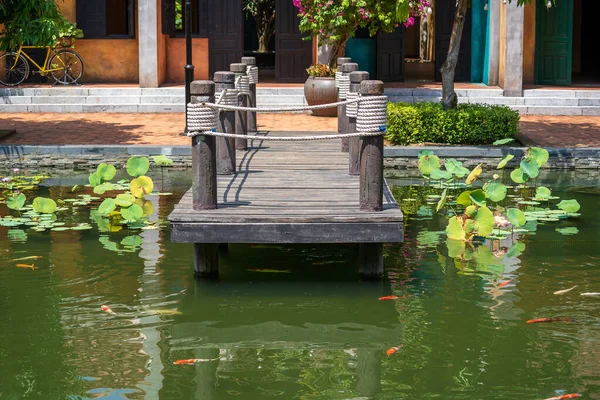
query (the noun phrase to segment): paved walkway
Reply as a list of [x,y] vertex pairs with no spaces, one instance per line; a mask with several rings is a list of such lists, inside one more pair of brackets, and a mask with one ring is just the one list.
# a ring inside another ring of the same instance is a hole
[[[57,113],[13,113],[0,115],[0,130],[17,129],[17,134],[0,141],[0,145],[5,144],[29,144],[46,145],[69,144],[141,144],[164,145],[189,145],[189,139],[178,135],[184,129],[184,117],[183,113],[171,114],[137,114],[101,113],[71,114]],[[550,147],[600,147],[600,117],[562,116],[521,116],[521,132],[525,138],[541,146]],[[311,116],[306,114],[260,114],[258,118],[259,130],[284,131],[337,131],[337,119]]]

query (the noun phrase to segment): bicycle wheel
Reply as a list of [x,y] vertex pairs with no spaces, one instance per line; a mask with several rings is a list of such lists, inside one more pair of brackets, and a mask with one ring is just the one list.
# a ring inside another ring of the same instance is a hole
[[20,54],[17,59],[17,53],[12,52],[8,52],[0,55],[0,82],[7,86],[16,86],[23,82],[29,74],[29,65],[25,58]]
[[48,65],[48,69],[57,69],[50,72],[55,81],[64,85],[75,83],[80,79],[84,71],[84,65],[80,56],[72,50],[64,49],[57,51],[55,55],[50,58]]

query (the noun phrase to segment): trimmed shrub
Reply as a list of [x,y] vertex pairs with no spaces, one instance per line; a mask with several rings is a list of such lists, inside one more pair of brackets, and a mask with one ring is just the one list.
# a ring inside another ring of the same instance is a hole
[[519,113],[506,106],[475,104],[459,104],[457,109],[444,111],[441,103],[422,102],[413,104],[400,102],[388,104],[388,122],[386,138],[392,145],[407,145],[427,142],[434,143],[472,145],[480,145],[491,144],[496,140],[514,137],[519,131]]

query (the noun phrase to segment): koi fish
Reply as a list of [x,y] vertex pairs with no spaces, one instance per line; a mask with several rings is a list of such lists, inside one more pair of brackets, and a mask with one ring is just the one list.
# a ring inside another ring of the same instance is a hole
[[29,265],[27,264],[16,264],[17,267],[22,268],[31,268],[29,269],[34,270],[35,268],[34,269],[34,264]]
[[399,351],[403,345],[402,343],[400,346],[396,346],[391,348],[386,351],[387,356],[389,356]]
[[393,295],[389,295],[391,296],[385,296],[379,297],[379,300],[392,300],[397,299],[400,297]]
[[290,273],[290,270],[284,270],[266,269],[249,269],[247,270],[253,272],[272,273]]
[[201,362],[206,362],[215,361],[219,359],[220,358],[214,358],[212,359],[185,359],[177,360],[172,364],[177,365],[192,365]]
[[539,319],[535,319],[527,320],[526,323],[531,324],[536,323],[540,323],[561,322],[576,322],[576,320],[569,318],[537,318]]
[[113,311],[112,311],[110,307],[106,305],[102,305],[101,307],[101,311],[106,312],[110,314],[117,314]]
[[167,309],[151,309],[144,312],[149,313],[156,315],[167,315],[165,316],[172,315],[180,315],[183,313],[177,310]]
[[499,287],[504,287],[508,285],[512,280],[513,279],[509,279],[509,280],[504,281],[499,284]]
[[18,258],[10,260],[9,260],[10,262],[19,261],[29,260],[36,259],[40,259],[43,257],[41,256],[29,256],[27,257]]
[[585,292],[587,293],[582,293],[579,295],[584,296],[591,296],[589,297],[596,296],[600,296],[600,292]]
[[566,293],[576,288],[578,286],[576,285],[572,287],[571,288],[557,291],[552,294],[556,295],[561,295]]
[[558,396],[552,397],[544,400],[562,400],[571,399],[579,397],[583,396],[582,395],[578,393],[571,393],[573,394],[569,394]]

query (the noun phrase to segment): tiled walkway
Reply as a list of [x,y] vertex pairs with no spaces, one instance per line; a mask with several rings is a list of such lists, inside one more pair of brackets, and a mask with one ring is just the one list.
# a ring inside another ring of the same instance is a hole
[[[69,144],[142,144],[165,145],[189,145],[189,139],[178,134],[184,129],[184,117],[183,113],[171,114],[140,114],[98,113],[76,114],[52,113],[13,113],[0,115],[0,130],[17,129],[17,134],[0,142],[0,144],[29,144],[46,145]],[[540,116],[521,116],[521,133],[530,140],[542,146],[551,147],[600,147],[600,117]],[[259,130],[292,131],[337,131],[337,120],[333,118],[316,117],[305,114],[259,114]]]

